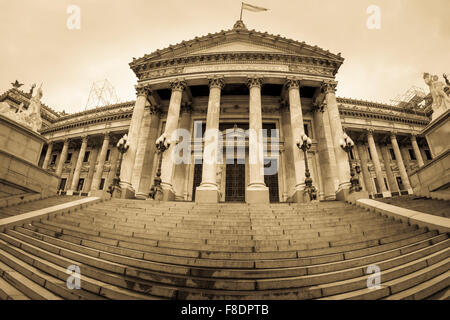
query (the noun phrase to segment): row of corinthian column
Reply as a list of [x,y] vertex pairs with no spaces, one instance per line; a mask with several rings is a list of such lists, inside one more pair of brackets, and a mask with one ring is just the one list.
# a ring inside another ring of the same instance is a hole
[[[379,190],[383,197],[390,197],[393,192],[400,192],[399,188],[395,180],[394,174],[390,165],[391,159],[388,148],[386,144],[377,145],[374,139],[374,134],[373,129],[368,129],[366,134],[367,138],[367,142],[375,171],[375,175],[378,183]],[[403,190],[411,194],[413,193],[405,165],[405,158],[400,148],[397,140],[397,136],[395,132],[390,132],[389,135],[392,148],[397,166],[403,186]],[[361,164],[363,182],[367,191],[373,194],[378,193],[372,188],[371,176],[367,164],[370,160],[366,153],[365,144],[357,144],[355,155]],[[410,138],[414,154],[417,160],[417,164],[421,167],[424,163],[415,135],[411,135]],[[380,155],[378,151],[381,151],[381,158],[384,164],[388,186],[390,190],[389,191],[384,181],[384,177],[381,165]]]

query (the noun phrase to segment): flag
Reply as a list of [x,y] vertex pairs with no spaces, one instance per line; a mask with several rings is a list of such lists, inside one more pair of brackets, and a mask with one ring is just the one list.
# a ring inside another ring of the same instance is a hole
[[254,12],[268,11],[268,9],[252,5],[242,2],[242,9]]

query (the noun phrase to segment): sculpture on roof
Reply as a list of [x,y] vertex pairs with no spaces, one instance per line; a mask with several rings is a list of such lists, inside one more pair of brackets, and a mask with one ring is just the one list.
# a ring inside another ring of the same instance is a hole
[[42,121],[40,113],[41,111],[41,104],[40,100],[43,95],[41,87],[39,87],[36,95],[31,98],[30,103],[27,109],[24,108],[24,104],[22,103],[17,110],[13,108],[6,102],[0,102],[0,114],[7,117],[16,122],[28,127],[37,132],[42,126]]
[[433,112],[432,119],[435,119],[445,112],[450,109],[450,98],[447,92],[449,92],[448,87],[447,88],[443,81],[439,81],[439,77],[436,75],[431,75],[425,72],[423,77],[425,82],[429,87],[432,100],[432,106]]

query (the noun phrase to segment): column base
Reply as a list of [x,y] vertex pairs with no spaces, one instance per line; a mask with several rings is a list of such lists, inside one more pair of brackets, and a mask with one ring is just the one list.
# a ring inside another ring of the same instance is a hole
[[107,190],[95,190],[93,191],[89,191],[88,196],[90,197],[94,197],[107,198],[111,195],[105,191]]
[[141,200],[147,200],[148,198],[148,194],[142,193],[143,192],[139,192],[135,194],[135,198]]
[[304,189],[300,190],[295,190],[293,194],[289,197],[288,202],[293,203],[306,203],[311,202],[308,192],[307,194]]
[[253,204],[270,204],[269,191],[268,187],[260,187],[262,188],[255,189],[251,188],[247,188],[246,193],[246,203]]
[[220,195],[218,190],[210,189],[204,189],[200,187],[196,188],[195,198],[195,202],[198,203],[218,203],[220,198]]
[[388,198],[392,197],[391,192],[389,191],[384,191],[386,192],[382,192],[383,199],[384,198]]
[[411,189],[406,190],[408,191],[408,195],[410,195],[414,194],[413,189],[409,188]]
[[175,194],[173,190],[169,189],[165,189],[163,188],[162,200],[161,198],[160,201],[174,201],[175,199]]
[[341,201],[346,201],[350,193],[349,190],[349,188],[340,188],[336,193],[336,200]]
[[358,191],[360,192],[355,192],[349,193],[346,199],[346,201],[352,204],[356,204],[356,201],[360,199],[369,199],[369,193],[366,191]]
[[120,183],[121,191],[121,193],[120,198],[125,199],[135,199],[135,191],[133,187],[128,183]]
[[66,195],[70,195],[70,196],[74,194],[74,191],[72,190],[67,190],[66,193]]

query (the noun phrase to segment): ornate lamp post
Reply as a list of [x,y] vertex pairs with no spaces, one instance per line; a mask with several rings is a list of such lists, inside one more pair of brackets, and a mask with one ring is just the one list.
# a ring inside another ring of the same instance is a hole
[[302,150],[303,150],[304,154],[305,166],[305,193],[308,193],[310,201],[312,200],[316,200],[317,198],[317,193],[316,189],[312,184],[313,181],[310,174],[307,155],[307,151],[311,148],[312,142],[312,141],[307,135],[303,133],[301,137],[301,141],[297,141],[297,147]]
[[119,159],[119,164],[116,171],[116,176],[113,180],[112,184],[110,185],[108,189],[108,193],[110,193],[112,197],[119,198],[120,198],[121,195],[120,178],[121,167],[124,153],[126,153],[130,147],[127,134],[126,134],[118,141],[117,146],[117,148],[120,154]]
[[350,174],[351,176],[350,181],[351,185],[350,189],[350,193],[354,192],[358,192],[362,190],[362,187],[360,186],[359,179],[359,174],[361,171],[359,165],[356,165],[354,169],[353,167],[350,154],[351,151],[355,145],[352,139],[345,133],[344,133],[343,137],[340,141],[340,145],[343,150],[347,153],[350,169]]

